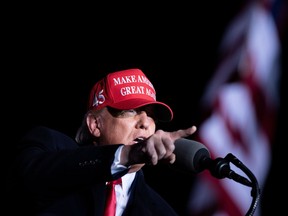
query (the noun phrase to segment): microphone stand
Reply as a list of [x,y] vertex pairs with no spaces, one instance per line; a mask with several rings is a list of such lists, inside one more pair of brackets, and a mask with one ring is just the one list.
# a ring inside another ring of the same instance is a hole
[[[226,177],[231,179],[237,182],[250,187],[252,188],[251,193],[252,199],[253,197],[250,207],[245,216],[252,216],[254,213],[258,204],[260,197],[260,190],[257,179],[251,171],[238,159],[233,154],[229,153],[228,153],[225,158],[217,158],[214,160],[211,159],[206,157],[203,162],[204,167],[207,168],[214,177],[221,179]],[[232,170],[231,169],[229,164],[230,162],[232,163],[240,169],[248,176],[250,180],[236,173]]]

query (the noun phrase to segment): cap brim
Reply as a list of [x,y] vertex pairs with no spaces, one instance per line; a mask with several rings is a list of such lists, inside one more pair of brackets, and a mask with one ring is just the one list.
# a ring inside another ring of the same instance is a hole
[[173,118],[173,112],[171,108],[166,104],[158,101],[150,101],[143,99],[138,99],[132,99],[124,101],[118,102],[120,103],[115,103],[111,105],[107,105],[110,106],[113,108],[122,110],[135,109],[143,106],[150,105],[155,105],[155,113],[156,117],[159,121],[168,122],[172,120]]

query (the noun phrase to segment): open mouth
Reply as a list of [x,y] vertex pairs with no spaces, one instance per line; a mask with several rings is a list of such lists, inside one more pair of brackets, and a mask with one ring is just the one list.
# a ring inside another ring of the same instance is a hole
[[143,141],[147,138],[143,137],[139,137],[135,139],[134,138],[134,143],[138,143]]

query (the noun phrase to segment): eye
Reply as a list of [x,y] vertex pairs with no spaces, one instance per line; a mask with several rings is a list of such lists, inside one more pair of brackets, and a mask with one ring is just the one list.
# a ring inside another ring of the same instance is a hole
[[128,109],[130,110],[123,110],[119,113],[119,117],[131,117],[137,115],[138,111],[137,113],[137,110],[133,109]]
[[138,112],[134,109],[130,109],[128,110],[123,110],[123,112],[132,113],[136,113]]

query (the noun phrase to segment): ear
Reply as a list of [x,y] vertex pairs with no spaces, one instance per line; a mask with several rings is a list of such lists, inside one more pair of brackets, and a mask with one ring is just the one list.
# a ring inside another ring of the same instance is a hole
[[92,134],[96,137],[99,137],[100,135],[100,130],[99,125],[100,127],[99,121],[100,119],[92,113],[88,113],[87,117],[86,118],[86,122],[89,130],[91,134]]

